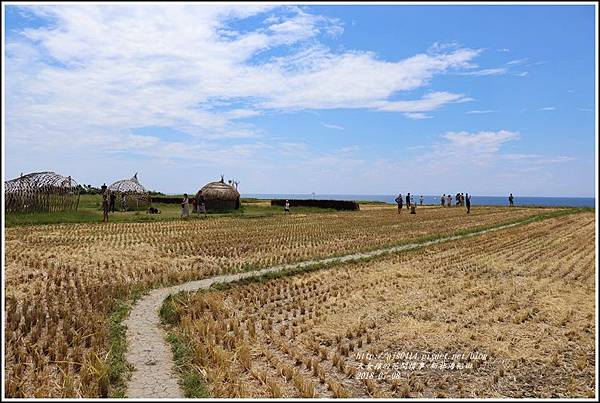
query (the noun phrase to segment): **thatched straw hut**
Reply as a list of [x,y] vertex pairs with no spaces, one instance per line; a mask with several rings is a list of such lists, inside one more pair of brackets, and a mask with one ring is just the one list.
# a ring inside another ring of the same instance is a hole
[[198,200],[201,194],[204,198],[206,210],[211,211],[228,210],[239,209],[240,205],[240,195],[236,188],[224,182],[223,176],[220,181],[212,182],[207,184],[203,187],[200,190],[196,195],[196,200]]
[[109,191],[116,194],[116,206],[123,211],[131,210],[146,209],[150,206],[151,198],[149,192],[138,182],[137,173],[130,179],[126,179],[115,182],[108,187]]
[[5,212],[12,213],[55,212],[62,211],[77,210],[79,202],[79,191],[77,183],[70,177],[65,177],[54,172],[38,172],[22,175],[18,178],[11,180],[5,182]]

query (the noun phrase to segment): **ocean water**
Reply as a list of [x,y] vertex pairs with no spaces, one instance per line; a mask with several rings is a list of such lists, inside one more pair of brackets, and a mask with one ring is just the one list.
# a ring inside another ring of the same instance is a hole
[[[241,197],[250,198],[275,199],[312,199],[346,200],[357,201],[380,201],[395,204],[395,199],[397,195],[361,195],[307,194],[241,194]],[[577,197],[520,197],[514,194],[514,202],[516,206],[558,206],[581,207],[595,207],[595,198]],[[471,201],[472,205],[498,205],[496,206],[508,205],[508,196],[479,196],[473,195]],[[440,196],[423,195],[423,204],[440,204]],[[419,203],[419,194],[414,197],[415,202]],[[405,199],[406,194],[402,193]],[[454,205],[454,196],[452,202]]]

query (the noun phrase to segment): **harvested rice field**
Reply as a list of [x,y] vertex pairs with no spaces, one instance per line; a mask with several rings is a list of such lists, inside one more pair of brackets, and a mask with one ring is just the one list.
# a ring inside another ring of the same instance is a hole
[[[311,259],[342,255],[471,231],[558,213],[559,209],[483,207],[474,208],[468,216],[461,208],[431,208],[419,210],[417,215],[397,214],[394,207],[353,212],[301,214],[255,218],[221,218],[140,223],[74,224],[11,227],[5,229],[5,394],[11,397],[100,397],[123,396],[125,364],[121,359],[126,347],[119,337],[119,326],[127,312],[123,302],[149,289],[218,275],[245,271]],[[330,285],[310,290],[313,299],[325,298],[318,316],[329,315],[331,319],[315,323],[317,312],[294,307],[295,296],[284,291],[276,309],[273,301],[248,316],[236,316],[235,322],[242,321],[236,337],[249,337],[238,332],[251,321],[257,326],[257,344],[247,342],[248,350],[257,364],[245,372],[236,366],[229,369],[242,377],[259,369],[269,376],[269,382],[276,382],[284,396],[302,396],[310,394],[304,387],[276,376],[269,359],[260,365],[259,350],[272,351],[275,358],[287,364],[290,355],[265,342],[270,333],[262,333],[261,320],[271,321],[270,331],[277,340],[293,340],[289,347],[303,352],[303,334],[328,334],[327,327],[346,323],[345,309],[380,322],[378,306],[364,304],[372,296],[383,306],[395,306],[408,320],[417,321],[421,314],[440,315],[452,305],[430,312],[435,300],[459,302],[460,294],[450,294],[466,287],[461,277],[447,286],[438,275],[442,269],[454,272],[444,254],[451,254],[464,263],[467,256],[487,256],[488,248],[457,250],[440,248],[391,257],[390,263],[355,265],[311,275],[328,277]],[[581,213],[552,221],[563,236],[537,270],[555,275],[555,266],[549,266],[558,258],[570,259],[563,268],[573,288],[588,283],[593,268],[593,214]],[[345,368],[328,376],[334,390],[351,395],[391,393],[384,385],[372,390],[354,386],[354,381],[341,375],[351,367],[350,362],[336,360]],[[221,383],[210,377],[209,385],[215,395],[278,395],[258,386],[234,393],[231,382]],[[542,238],[537,242],[516,234],[508,251],[534,259],[538,249],[532,245],[548,245]],[[417,290],[411,276],[429,286],[415,295],[421,296],[438,288],[434,300],[413,300],[414,307],[405,312],[403,300]],[[225,308],[251,297],[244,287],[209,298],[228,298]],[[363,347],[354,344],[352,352],[371,347],[365,340],[376,335],[369,326],[374,324],[366,321],[352,324],[352,332],[367,330]],[[333,344],[327,345],[328,357],[320,366],[325,372],[340,345],[333,334]],[[471,276],[469,287],[481,287],[480,272],[469,269],[473,263],[466,263],[465,276]],[[399,276],[397,266],[409,256],[413,256],[413,270]],[[585,221],[586,235],[570,233],[573,220],[581,224]],[[315,395],[333,395],[326,385],[316,381]],[[478,288],[477,297],[464,303],[480,303],[490,291]],[[382,288],[392,278],[396,289],[410,291],[386,293]],[[581,313],[580,294],[573,293],[572,307]],[[375,322],[380,341],[389,336],[379,322]],[[509,288],[490,301],[508,297],[514,288]],[[381,271],[380,279],[376,276],[359,281],[365,274]],[[427,341],[441,349],[438,339],[427,336]],[[573,391],[587,391],[588,386],[575,384]],[[508,267],[488,266],[488,274]],[[474,315],[475,311],[464,305],[463,315]],[[356,292],[358,284],[367,287],[368,293]],[[337,300],[346,302],[346,307],[330,305]],[[491,235],[485,238],[490,246],[497,239]],[[544,220],[530,228],[546,228]],[[276,316],[293,315],[276,323]],[[519,242],[528,247],[527,253],[518,248]],[[578,277],[572,278],[572,268],[577,268]],[[513,265],[511,255],[506,257],[507,265]],[[229,349],[213,350],[231,355]],[[206,369],[213,368],[207,355]],[[521,289],[514,298],[526,296]],[[515,314],[524,315],[519,304]],[[513,336],[507,337],[503,345],[513,341]],[[573,260],[582,253],[586,260]],[[570,322],[575,317],[567,310]]]
[[200,292],[179,294],[170,301],[171,334],[189,344],[190,366],[204,381],[211,395],[219,397],[593,397],[595,384],[595,215],[588,212],[543,220],[503,230],[356,263],[346,263],[304,273],[257,281],[235,283]]

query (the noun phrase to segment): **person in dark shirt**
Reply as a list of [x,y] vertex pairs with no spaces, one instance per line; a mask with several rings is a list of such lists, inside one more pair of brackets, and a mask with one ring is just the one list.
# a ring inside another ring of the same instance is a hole
[[116,196],[114,192],[111,192],[110,195],[110,210],[113,214],[115,210],[115,206]]
[[471,203],[471,195],[470,197],[468,193],[465,193],[465,203],[466,201],[467,214],[470,213]]
[[511,192],[508,199],[509,201],[509,206],[512,206],[510,207],[514,206],[514,198]]
[[409,209],[411,204],[410,199],[410,193],[407,193],[406,200],[407,209]]
[[402,210],[403,206],[403,199],[401,194],[399,194],[397,198],[395,200],[397,204],[398,208],[398,213],[400,214]]

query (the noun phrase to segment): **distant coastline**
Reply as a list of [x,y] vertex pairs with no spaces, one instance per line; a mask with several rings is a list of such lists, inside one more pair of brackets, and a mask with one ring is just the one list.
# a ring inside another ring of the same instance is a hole
[[[318,199],[346,200],[357,201],[376,201],[394,204],[395,195],[351,195],[329,194],[290,194],[260,194],[242,193],[241,198],[253,198],[272,199],[276,198],[301,199],[309,199],[313,198]],[[595,207],[595,197],[520,197],[515,194],[515,206],[557,206],[580,207]],[[480,196],[472,195],[472,201],[473,205],[493,205],[495,206],[508,205],[508,201],[507,196]],[[440,204],[440,196],[423,195],[423,200],[424,204]],[[415,195],[415,200],[418,204],[420,195]],[[404,192],[402,196],[407,196]]]

